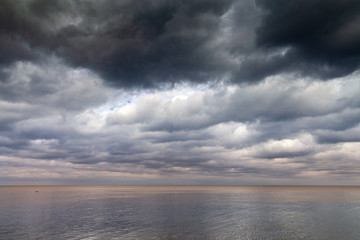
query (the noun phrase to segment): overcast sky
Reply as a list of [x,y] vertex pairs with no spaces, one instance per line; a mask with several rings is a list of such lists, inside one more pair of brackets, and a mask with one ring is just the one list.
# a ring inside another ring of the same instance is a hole
[[241,0],[237,1],[199,0],[166,1],[160,0],[74,0],[17,0],[1,0],[0,5],[0,184],[286,184],[325,184],[360,185],[360,0],[274,0]]

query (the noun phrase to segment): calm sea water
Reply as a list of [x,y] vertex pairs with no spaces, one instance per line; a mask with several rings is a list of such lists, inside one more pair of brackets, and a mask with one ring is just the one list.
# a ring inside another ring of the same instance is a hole
[[179,186],[26,186],[0,186],[0,239],[102,239],[262,239],[360,239],[360,187],[219,187],[199,186],[193,187]]

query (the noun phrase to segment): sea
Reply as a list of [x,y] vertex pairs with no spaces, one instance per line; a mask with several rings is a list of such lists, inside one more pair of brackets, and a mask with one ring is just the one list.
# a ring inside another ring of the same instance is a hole
[[97,239],[101,240],[112,239],[182,239],[281,239],[309,239],[360,240],[360,187],[354,186],[197,186],[0,186],[0,240],[45,239],[74,239]]

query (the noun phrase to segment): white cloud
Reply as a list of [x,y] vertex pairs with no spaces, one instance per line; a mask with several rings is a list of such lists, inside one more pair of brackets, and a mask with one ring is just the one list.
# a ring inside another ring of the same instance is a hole
[[[357,75],[325,82],[308,79],[297,79],[293,76],[280,75],[269,78],[259,84],[239,86],[220,84],[195,86],[179,84],[172,88],[131,91],[111,89],[105,86],[98,77],[84,69],[71,70],[59,62],[46,65],[38,65],[23,63],[15,66],[12,79],[19,77],[18,81],[14,80],[11,85],[2,85],[9,89],[8,95],[0,101],[1,120],[8,124],[0,139],[3,160],[11,174],[3,177],[24,179],[29,178],[60,180],[62,175],[77,180],[92,178],[107,182],[127,178],[134,180],[163,179],[170,175],[184,184],[193,178],[196,183],[211,178],[219,180],[221,176],[228,183],[270,182],[281,184],[286,178],[303,183],[308,178],[332,178],[344,181],[348,175],[350,184],[359,181],[354,173],[358,171],[357,156],[359,129],[358,120],[359,104]],[[40,91],[31,81],[40,81],[45,87]],[[18,85],[27,95],[23,97],[17,91]],[[61,70],[65,72],[66,79],[59,80]]]

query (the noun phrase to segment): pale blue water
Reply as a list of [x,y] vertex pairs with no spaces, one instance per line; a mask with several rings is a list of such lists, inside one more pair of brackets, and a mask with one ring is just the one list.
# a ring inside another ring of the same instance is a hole
[[132,239],[335,239],[360,239],[360,187],[173,187],[141,187],[107,186],[47,187],[9,187],[1,186],[0,191],[0,239]]

